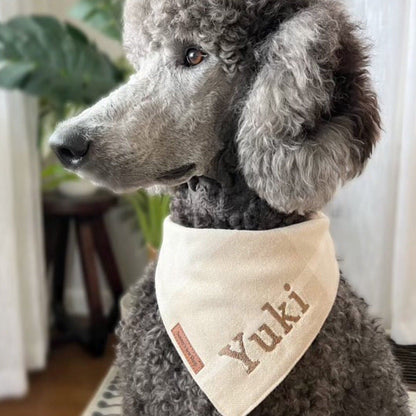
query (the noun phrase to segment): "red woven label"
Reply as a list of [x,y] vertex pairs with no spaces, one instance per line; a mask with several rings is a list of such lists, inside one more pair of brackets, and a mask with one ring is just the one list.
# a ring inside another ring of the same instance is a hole
[[195,374],[197,374],[204,368],[204,364],[194,349],[184,331],[181,325],[179,323],[172,329],[172,333],[176,342],[183,354],[192,369]]

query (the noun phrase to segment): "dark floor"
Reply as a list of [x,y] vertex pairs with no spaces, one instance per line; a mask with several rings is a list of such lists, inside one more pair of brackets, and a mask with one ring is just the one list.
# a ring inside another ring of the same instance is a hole
[[82,412],[93,395],[110,366],[114,357],[114,338],[111,338],[104,357],[94,359],[77,344],[69,344],[56,346],[50,354],[47,370],[30,375],[30,390],[28,396],[22,400],[0,402],[0,416],[79,416]]

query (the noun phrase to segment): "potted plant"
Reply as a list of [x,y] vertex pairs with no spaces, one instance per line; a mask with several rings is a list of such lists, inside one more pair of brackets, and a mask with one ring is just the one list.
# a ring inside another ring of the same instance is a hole
[[[51,16],[21,16],[0,24],[0,87],[19,90],[38,97],[39,101],[39,124],[38,145],[43,164],[42,175],[43,190],[48,191],[56,189],[71,189],[71,184],[78,184],[78,191],[88,192],[88,185],[82,183],[77,176],[64,170],[51,153],[47,144],[47,140],[59,121],[75,115],[107,94],[130,75],[131,70],[123,56],[117,61],[113,61],[92,43],[83,32],[71,24],[62,22]],[[141,190],[137,194],[126,196],[127,201],[131,204],[151,257],[160,246],[163,220],[168,212],[169,199],[165,196],[151,196]],[[80,0],[71,11],[71,16],[86,23],[115,40],[121,40],[121,20],[123,0]]]
[[169,212],[169,206],[170,200],[168,196],[164,195],[150,195],[146,192],[141,190],[136,193],[126,197],[134,208],[135,216],[136,214],[137,223],[142,233],[147,248],[149,260],[155,260],[162,241],[163,222]]

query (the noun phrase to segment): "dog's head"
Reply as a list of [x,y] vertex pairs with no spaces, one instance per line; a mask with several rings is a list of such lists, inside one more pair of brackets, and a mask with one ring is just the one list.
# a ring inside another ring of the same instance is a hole
[[127,0],[125,8],[125,45],[128,56],[136,71],[129,82],[75,118],[61,124],[51,139],[51,143],[63,163],[69,168],[95,182],[119,192],[157,185],[178,186],[194,176],[215,175],[217,157],[231,140],[235,143],[241,171],[248,185],[272,206],[284,212],[305,212],[319,209],[329,201],[339,185],[359,174],[371,153],[379,131],[379,116],[377,102],[369,82],[365,49],[357,37],[356,29],[338,2],[331,0]]

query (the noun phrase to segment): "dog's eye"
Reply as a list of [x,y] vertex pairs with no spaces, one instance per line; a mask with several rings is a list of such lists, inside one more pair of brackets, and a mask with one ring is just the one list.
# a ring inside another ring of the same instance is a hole
[[186,51],[185,58],[185,64],[188,66],[194,66],[198,65],[204,60],[207,55],[202,50],[195,48],[190,48]]

